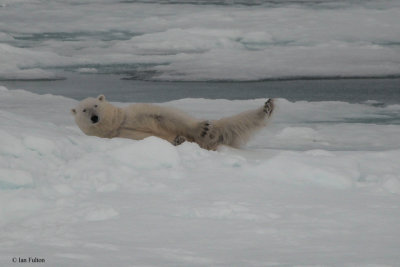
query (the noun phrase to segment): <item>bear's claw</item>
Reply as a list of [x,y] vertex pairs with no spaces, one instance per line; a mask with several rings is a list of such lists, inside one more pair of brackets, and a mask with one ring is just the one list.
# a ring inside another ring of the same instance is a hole
[[174,146],[177,146],[185,142],[186,140],[187,139],[183,136],[177,135],[179,136],[176,136],[172,143]]
[[209,133],[211,126],[210,122],[209,121],[205,121],[205,123],[204,121],[200,127],[202,130],[202,131],[200,135],[203,138],[205,138],[208,133]]

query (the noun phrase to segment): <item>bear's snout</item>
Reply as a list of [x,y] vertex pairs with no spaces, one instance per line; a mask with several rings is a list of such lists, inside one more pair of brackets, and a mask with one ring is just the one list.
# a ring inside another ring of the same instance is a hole
[[92,115],[90,119],[91,119],[92,123],[97,123],[99,119],[97,115]]

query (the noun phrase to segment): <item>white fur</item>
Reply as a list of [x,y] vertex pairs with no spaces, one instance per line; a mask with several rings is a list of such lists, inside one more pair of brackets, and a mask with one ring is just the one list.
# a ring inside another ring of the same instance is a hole
[[138,140],[151,136],[156,136],[165,139],[177,146],[185,140],[198,143],[203,148],[211,150],[215,150],[219,145],[225,145],[237,147],[245,143],[251,135],[257,130],[265,126],[267,118],[272,114],[273,108],[273,100],[268,101],[265,106],[258,109],[245,112],[232,116],[213,121],[200,120],[189,116],[183,112],[177,109],[148,104],[133,104],[124,108],[114,106],[105,100],[104,94],[96,98],[88,98],[80,102],[78,106],[71,111],[75,118],[76,123],[85,134],[99,137],[110,138],[118,137],[127,138]]

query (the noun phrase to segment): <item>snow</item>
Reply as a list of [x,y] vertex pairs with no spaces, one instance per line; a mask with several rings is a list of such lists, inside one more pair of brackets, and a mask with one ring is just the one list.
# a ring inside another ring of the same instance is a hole
[[0,8],[0,80],[59,79],[58,70],[63,67],[82,73],[116,73],[140,79],[188,81],[219,80],[238,80],[242,81],[300,77],[367,77],[398,76],[400,72],[399,31],[400,6],[398,0],[370,1],[249,1],[261,5],[236,5],[231,3],[239,1],[205,1],[201,4],[197,1],[161,1],[91,1],[1,0]]
[[19,170],[7,169],[0,169],[0,183],[2,188],[15,188],[27,186],[32,186],[33,182],[31,175],[28,172]]
[[[46,259],[42,266],[396,266],[400,261],[399,250],[400,150],[400,123],[383,123],[387,118],[398,119],[400,115],[400,105],[376,106],[370,101],[364,104],[353,104],[342,102],[291,102],[279,98],[273,120],[242,149],[223,147],[216,151],[207,151],[190,142],[176,147],[154,136],[140,141],[120,139],[107,139],[85,136],[74,123],[69,111],[78,101],[59,96],[34,94],[23,90],[9,90],[0,86],[0,266],[13,266],[12,257],[35,257]],[[161,104],[182,109],[190,114],[212,119],[263,105],[264,99],[234,101],[198,99],[183,99]]]

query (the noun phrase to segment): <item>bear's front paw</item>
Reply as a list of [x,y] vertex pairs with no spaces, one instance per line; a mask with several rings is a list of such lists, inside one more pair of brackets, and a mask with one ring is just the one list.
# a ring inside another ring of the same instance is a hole
[[185,142],[186,140],[186,138],[182,136],[178,135],[173,141],[172,144],[175,146],[177,146]]
[[269,99],[269,100],[265,102],[263,111],[268,115],[266,116],[270,116],[272,113],[274,109],[274,101],[273,99]]

